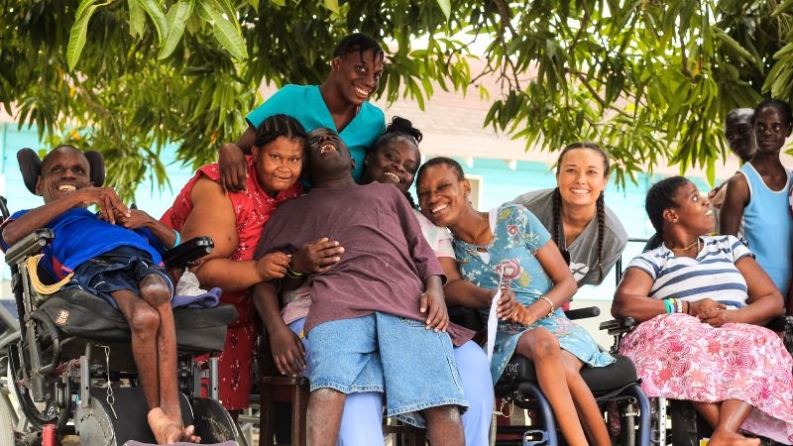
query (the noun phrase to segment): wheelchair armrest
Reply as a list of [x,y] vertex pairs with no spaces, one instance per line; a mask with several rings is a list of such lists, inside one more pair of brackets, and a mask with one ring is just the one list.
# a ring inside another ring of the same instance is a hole
[[783,332],[793,326],[793,316],[780,316],[772,319],[766,324],[766,328],[770,329],[771,331],[778,332]]
[[213,251],[214,245],[213,240],[209,237],[204,236],[191,239],[165,252],[163,256],[163,261],[168,268],[173,269],[182,269],[191,266],[199,259],[209,254]]
[[457,305],[448,306],[448,314],[451,322],[474,331],[479,331],[485,328],[485,326],[478,313],[477,310]]
[[589,307],[585,307],[566,311],[565,314],[570,320],[582,319],[587,318],[596,317],[600,315],[600,308],[593,306]]
[[6,254],[6,264],[13,265],[26,258],[39,252],[50,240],[54,239],[54,234],[52,230],[47,228],[41,228],[24,237],[9,248]]
[[607,330],[608,334],[613,336],[623,334],[631,331],[637,325],[637,321],[631,317],[626,317],[605,321],[599,325],[599,330]]

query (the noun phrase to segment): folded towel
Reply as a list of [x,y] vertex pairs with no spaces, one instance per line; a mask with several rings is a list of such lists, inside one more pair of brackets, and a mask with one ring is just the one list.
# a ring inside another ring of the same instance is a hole
[[219,287],[215,287],[208,291],[200,288],[199,282],[195,274],[186,269],[181,276],[177,284],[175,294],[171,306],[174,308],[184,307],[193,308],[210,308],[218,305],[222,291]]

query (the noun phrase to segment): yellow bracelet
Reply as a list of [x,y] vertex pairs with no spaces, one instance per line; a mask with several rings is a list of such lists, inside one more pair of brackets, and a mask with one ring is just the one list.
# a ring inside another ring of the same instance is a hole
[[550,307],[550,310],[546,317],[550,317],[553,314],[554,310],[554,306],[552,301],[546,296],[540,296],[546,301],[547,301]]

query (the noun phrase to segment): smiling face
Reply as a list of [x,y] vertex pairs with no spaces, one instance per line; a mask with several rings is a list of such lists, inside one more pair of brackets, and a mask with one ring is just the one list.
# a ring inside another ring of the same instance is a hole
[[698,236],[710,233],[714,228],[715,221],[712,210],[707,199],[702,196],[696,186],[690,182],[686,182],[677,189],[674,198],[675,206],[664,211],[664,217],[666,220],[679,225],[690,230],[691,233]]
[[421,212],[437,226],[452,226],[459,222],[470,205],[468,198],[470,191],[470,185],[466,179],[460,179],[460,174],[452,167],[446,164],[437,164],[424,167],[417,182],[417,192]]
[[784,144],[786,137],[790,136],[792,130],[789,122],[786,122],[784,115],[780,109],[772,105],[768,105],[760,109],[755,113],[754,120],[754,128],[757,148],[758,152],[769,153],[778,152]]
[[596,150],[585,148],[575,148],[565,152],[560,160],[557,171],[557,183],[564,206],[595,206],[596,201],[608,183],[608,177],[605,170],[605,162],[602,154]]
[[267,194],[274,196],[277,192],[285,190],[295,184],[302,171],[303,152],[304,148],[302,139],[291,139],[281,136],[261,147],[253,146],[252,153],[257,173],[257,180],[260,186]]
[[332,62],[332,70],[331,74],[334,84],[345,99],[353,105],[359,106],[369,99],[373,93],[377,91],[383,70],[383,53],[371,49],[363,52],[357,51],[351,52],[343,56],[335,57]]
[[419,152],[415,143],[407,137],[400,137],[388,141],[373,152],[367,155],[363,176],[362,183],[367,184],[375,181],[383,183],[394,183],[402,193],[406,193],[412,184],[420,162]]
[[36,187],[36,193],[44,198],[45,203],[49,202],[82,188],[91,186],[90,176],[90,166],[88,160],[80,150],[69,146],[62,146],[49,153],[42,162],[41,171]]

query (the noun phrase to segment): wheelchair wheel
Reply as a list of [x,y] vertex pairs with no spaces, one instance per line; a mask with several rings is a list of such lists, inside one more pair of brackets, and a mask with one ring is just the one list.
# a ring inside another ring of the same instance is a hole
[[34,402],[31,392],[23,383],[24,374],[21,368],[18,345],[9,345],[8,370],[9,385],[19,400],[18,404],[27,421],[38,431],[46,424],[55,424],[61,430],[68,420],[68,411],[57,404],[59,394],[62,399],[67,399],[69,392],[68,385],[62,384],[52,379],[48,379],[45,391],[46,397],[43,406]]

